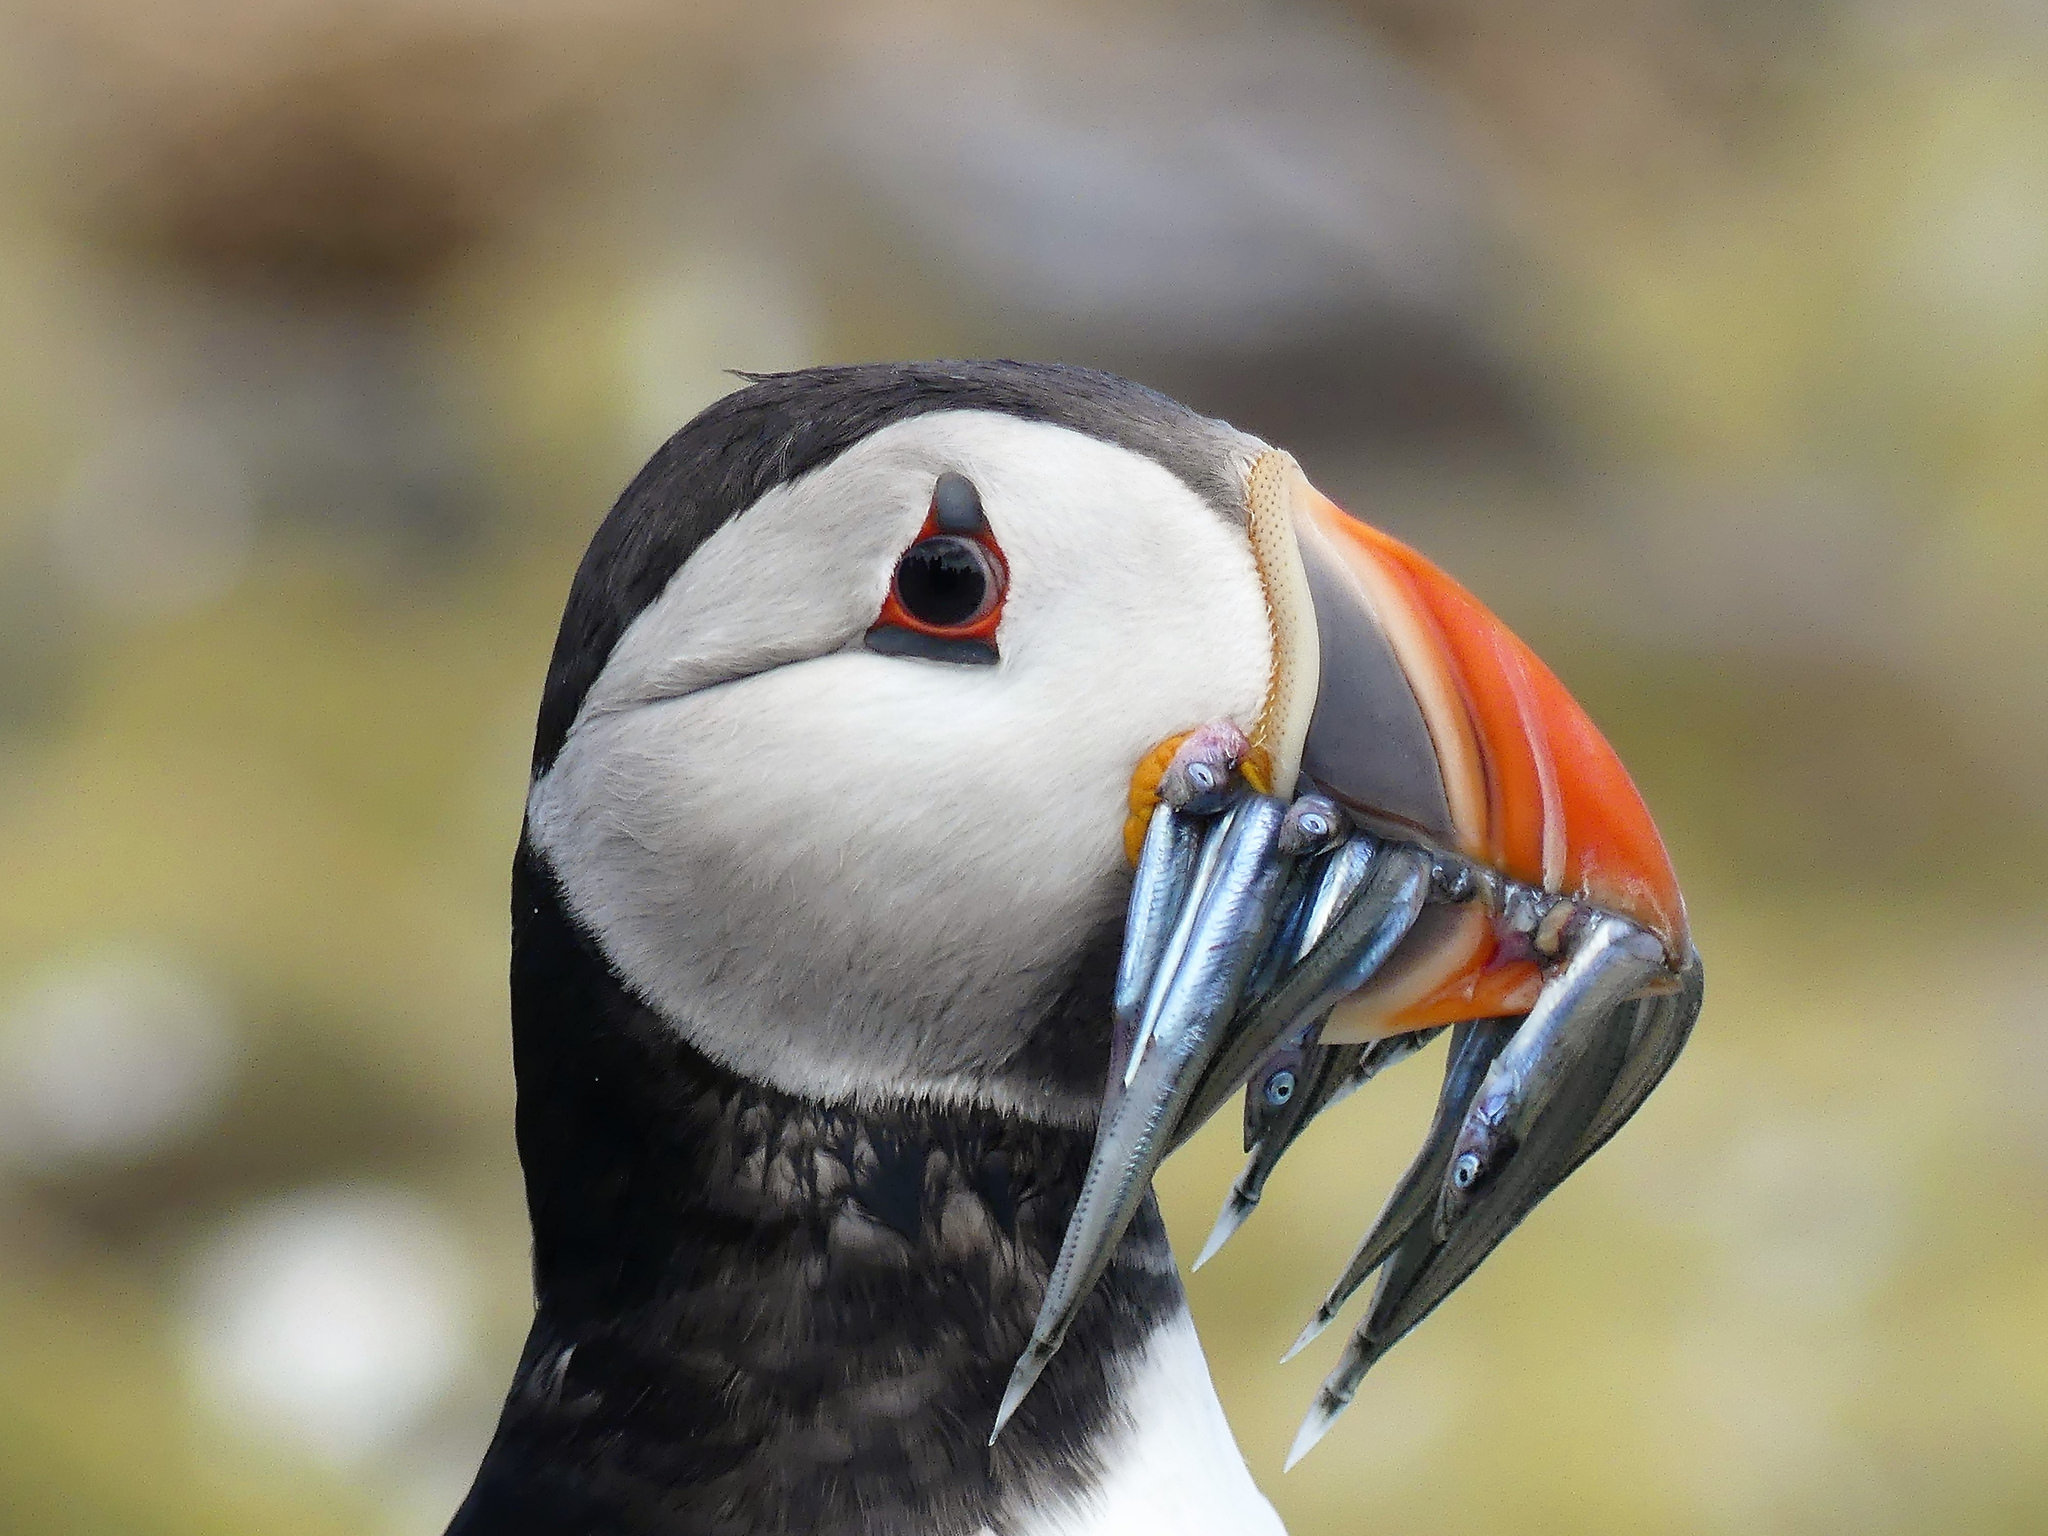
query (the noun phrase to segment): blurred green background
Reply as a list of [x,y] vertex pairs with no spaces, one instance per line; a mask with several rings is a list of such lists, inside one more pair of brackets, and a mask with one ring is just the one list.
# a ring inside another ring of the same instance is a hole
[[[899,0],[11,0],[0,12],[0,1068],[0,1530],[37,1536],[439,1532],[485,1443],[528,1313],[505,1021],[506,887],[539,679],[575,558],[614,493],[661,438],[748,369],[857,358],[1012,354],[1116,367],[1293,449],[1326,491],[1449,565],[1548,656],[1632,763],[1686,878],[1711,989],[1692,1051],[1637,1121],[1370,1379],[1348,1421],[1294,1474],[1278,1465],[1337,1336],[1285,1370],[1274,1365],[1418,1139],[1436,1070],[1398,1072],[1316,1128],[1248,1231],[1190,1286],[1221,1390],[1253,1466],[1296,1533],[2013,1531],[2048,1529],[2048,782],[2048,12],[2022,0],[1478,0],[966,6]],[[1199,1242],[1236,1164],[1233,1126],[1214,1125],[1161,1179],[1182,1252]]]

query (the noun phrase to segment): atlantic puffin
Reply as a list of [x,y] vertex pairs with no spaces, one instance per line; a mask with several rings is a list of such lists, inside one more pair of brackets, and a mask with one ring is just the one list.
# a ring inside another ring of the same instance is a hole
[[450,1536],[1254,1536],[1281,1531],[1219,1409],[1149,1182],[1164,1156],[1241,1090],[1249,1156],[1210,1247],[1253,1212],[1267,1174],[1309,1118],[1440,1032],[1449,1032],[1440,1105],[1424,1146],[1303,1337],[1379,1277],[1295,1453],[1326,1431],[1366,1371],[1633,1111],[1677,1056],[1700,1006],[1700,965],[1659,833],[1612,750],[1550,672],[1478,602],[1418,553],[1338,510],[1285,452],[1129,381],[1075,367],[1001,361],[841,366],[756,376],[670,437],[615,503],[576,572],[544,685],[513,885],[511,986],[517,1137],[532,1225],[536,1314],[495,1434]]

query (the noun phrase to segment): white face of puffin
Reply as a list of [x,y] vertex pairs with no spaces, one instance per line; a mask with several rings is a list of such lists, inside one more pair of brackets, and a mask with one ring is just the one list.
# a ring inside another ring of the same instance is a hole
[[[1273,655],[1261,582],[1244,532],[1154,460],[1079,432],[984,411],[920,415],[877,431],[812,473],[770,492],[707,539],[621,637],[550,770],[532,786],[528,819],[574,910],[632,987],[710,1056],[754,1079],[817,1098],[968,1097],[1082,1124],[1098,1104],[1004,1077],[995,1070],[1083,943],[1119,919],[1128,875],[1121,833],[1133,765],[1163,738],[1207,719],[1254,717],[1265,692]],[[1001,665],[959,665],[865,649],[899,559],[926,521],[938,475],[951,472],[973,482],[1010,578],[997,635]]]

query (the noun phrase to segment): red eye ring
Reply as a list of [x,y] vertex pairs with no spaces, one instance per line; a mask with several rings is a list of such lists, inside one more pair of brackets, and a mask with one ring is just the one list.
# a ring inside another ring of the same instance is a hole
[[995,665],[1001,660],[994,639],[1002,619],[1009,570],[972,481],[952,470],[938,476],[929,510],[917,536],[899,557],[881,611],[863,639],[866,649],[883,654],[966,665]]
[[937,533],[915,540],[899,560],[880,621],[938,638],[991,640],[998,624],[1007,582],[1007,569],[998,552],[986,542],[954,534]]

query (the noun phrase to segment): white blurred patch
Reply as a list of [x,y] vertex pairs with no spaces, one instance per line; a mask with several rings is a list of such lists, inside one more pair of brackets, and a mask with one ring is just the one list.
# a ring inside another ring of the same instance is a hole
[[1102,1469],[1074,1497],[1012,1510],[1003,1527],[1019,1536],[1286,1536],[1277,1515],[1251,1478],[1218,1402],[1192,1319],[1184,1309],[1156,1331],[1126,1368],[1119,1386],[1119,1412],[1093,1449]]
[[141,952],[102,954],[46,972],[0,1010],[0,1159],[40,1167],[82,1161],[131,1162],[191,1134],[212,1119],[231,1079],[234,1038],[224,1002],[202,977],[171,957]]
[[187,1296],[186,1328],[198,1395],[250,1438],[272,1441],[341,1466],[360,1462],[418,1427],[468,1365],[474,1341],[468,1266],[447,1224],[420,1200],[397,1191],[352,1187],[306,1194],[249,1208],[228,1224],[197,1255]]
[[234,585],[247,564],[255,529],[255,499],[249,476],[232,448],[207,424],[186,415],[123,423],[99,443],[79,465],[52,521],[52,537],[59,566],[80,592],[98,608],[122,618],[156,618],[187,611],[221,597]]

